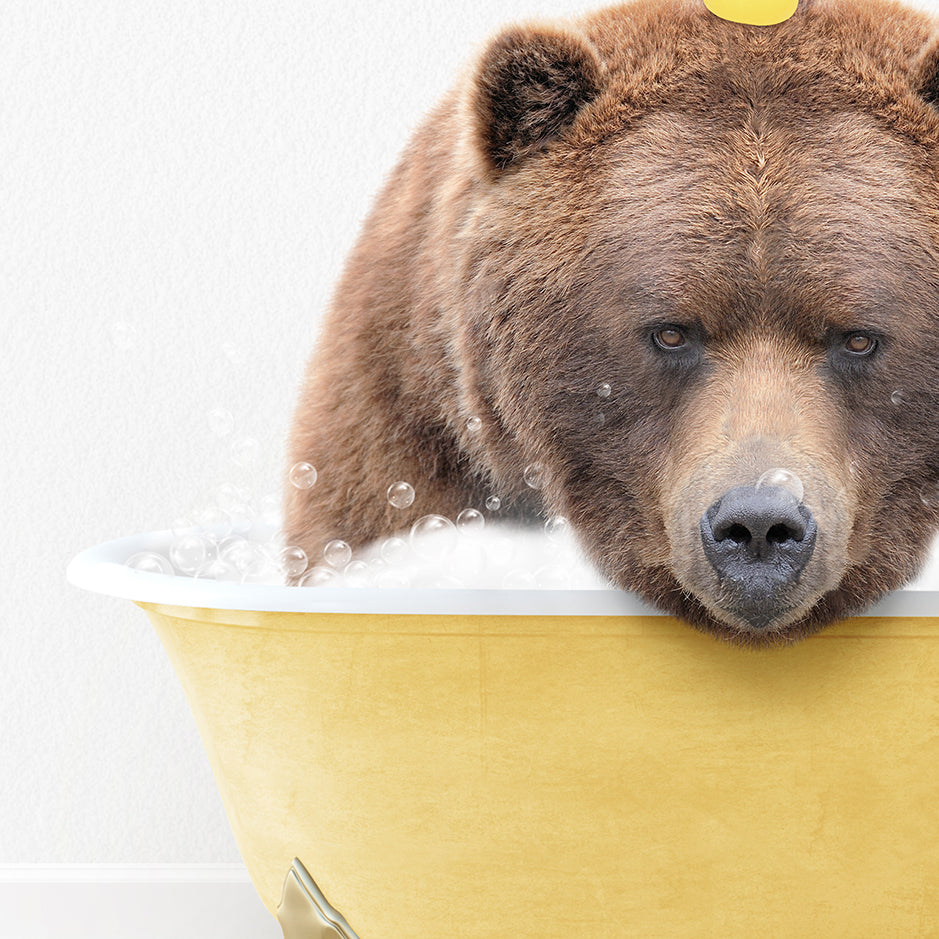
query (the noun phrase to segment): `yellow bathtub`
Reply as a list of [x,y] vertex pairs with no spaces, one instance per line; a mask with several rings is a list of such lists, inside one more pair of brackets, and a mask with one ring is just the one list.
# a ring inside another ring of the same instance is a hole
[[68,572],[74,584],[136,601],[150,617],[185,690],[240,851],[260,896],[290,939],[457,939],[609,937],[907,937],[939,935],[939,592],[909,589],[891,595],[868,615],[846,621],[792,648],[758,653],[720,644],[616,591],[371,590],[224,585],[143,573],[122,567],[128,555],[165,544],[167,532],[110,542],[77,556]]

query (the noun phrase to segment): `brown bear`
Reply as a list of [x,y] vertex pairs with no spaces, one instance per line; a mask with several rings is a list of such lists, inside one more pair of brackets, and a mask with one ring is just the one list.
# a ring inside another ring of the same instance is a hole
[[[315,559],[334,536],[361,547],[431,512],[449,516],[499,495],[499,517],[518,520],[565,516],[594,564],[615,584],[702,629],[738,643],[765,644],[798,640],[903,584],[922,565],[939,517],[939,20],[888,0],[801,0],[794,16],[775,26],[749,26],[716,17],[698,0],[637,0],[571,22],[514,26],[497,35],[419,128],[373,206],[338,286],[299,397],[287,462],[309,461],[320,473],[313,489],[287,488],[284,532]],[[398,479],[412,482],[418,497],[406,511],[389,506],[384,493]],[[522,475],[534,463],[542,474],[541,488],[526,486]]]

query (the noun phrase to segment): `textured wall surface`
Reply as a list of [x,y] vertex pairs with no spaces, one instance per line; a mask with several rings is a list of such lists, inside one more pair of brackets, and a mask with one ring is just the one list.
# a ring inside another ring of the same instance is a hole
[[[452,80],[460,66],[492,29],[515,18],[576,12],[593,4],[559,0],[488,0],[471,4],[286,0],[271,2],[15,0],[5,5],[0,41],[0,402],[0,484],[6,516],[0,552],[0,863],[237,862],[237,853],[181,691],[144,614],[127,602],[88,594],[65,584],[65,564],[79,549],[121,535],[167,526],[219,482],[241,482],[256,494],[279,489],[285,436],[301,371],[315,337],[317,319],[368,204],[417,121]],[[230,444],[245,434],[260,441],[259,457],[247,467],[233,465]],[[236,419],[232,436],[217,439],[209,430],[207,411],[227,407]]]
[[[182,693],[142,612],[127,602],[81,592],[64,582],[66,562],[85,546],[126,534],[168,526],[220,482],[237,482],[257,494],[279,489],[286,429],[304,362],[315,340],[317,319],[371,199],[414,126],[489,32],[515,17],[576,12],[578,5],[557,0],[493,0],[464,6],[400,2],[185,2],[16,0],[5,6],[0,42],[0,316],[4,367],[0,368],[0,485],[7,511],[0,553],[0,863],[234,862],[238,856]],[[232,464],[230,444],[246,434],[261,442],[257,460],[246,468]],[[211,435],[206,412],[220,406],[233,412],[236,429],[225,439]]]

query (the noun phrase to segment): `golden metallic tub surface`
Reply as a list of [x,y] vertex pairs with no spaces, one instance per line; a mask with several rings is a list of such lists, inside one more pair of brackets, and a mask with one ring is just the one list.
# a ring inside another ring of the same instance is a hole
[[828,936],[939,936],[939,594],[934,589],[900,590],[870,611],[792,647],[756,653],[717,642],[617,591],[380,590],[226,585],[134,571],[122,565],[136,551],[166,549],[169,532],[117,540],[81,553],[68,568],[72,584],[136,601],[154,624],[188,698],[236,839],[254,884],[289,939],[458,939],[607,937]]

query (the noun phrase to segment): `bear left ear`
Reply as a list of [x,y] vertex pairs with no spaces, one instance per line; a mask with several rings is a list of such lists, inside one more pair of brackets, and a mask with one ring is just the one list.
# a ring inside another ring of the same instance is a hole
[[911,77],[915,89],[922,98],[934,106],[939,107],[939,36],[934,36],[924,47],[913,62],[911,68]]
[[495,38],[484,52],[477,66],[470,91],[470,108],[476,147],[480,151],[490,176],[496,176],[512,164],[541,149],[571,124],[582,107],[597,96],[602,86],[603,67],[596,51],[586,38],[568,30],[547,26],[511,28]]

